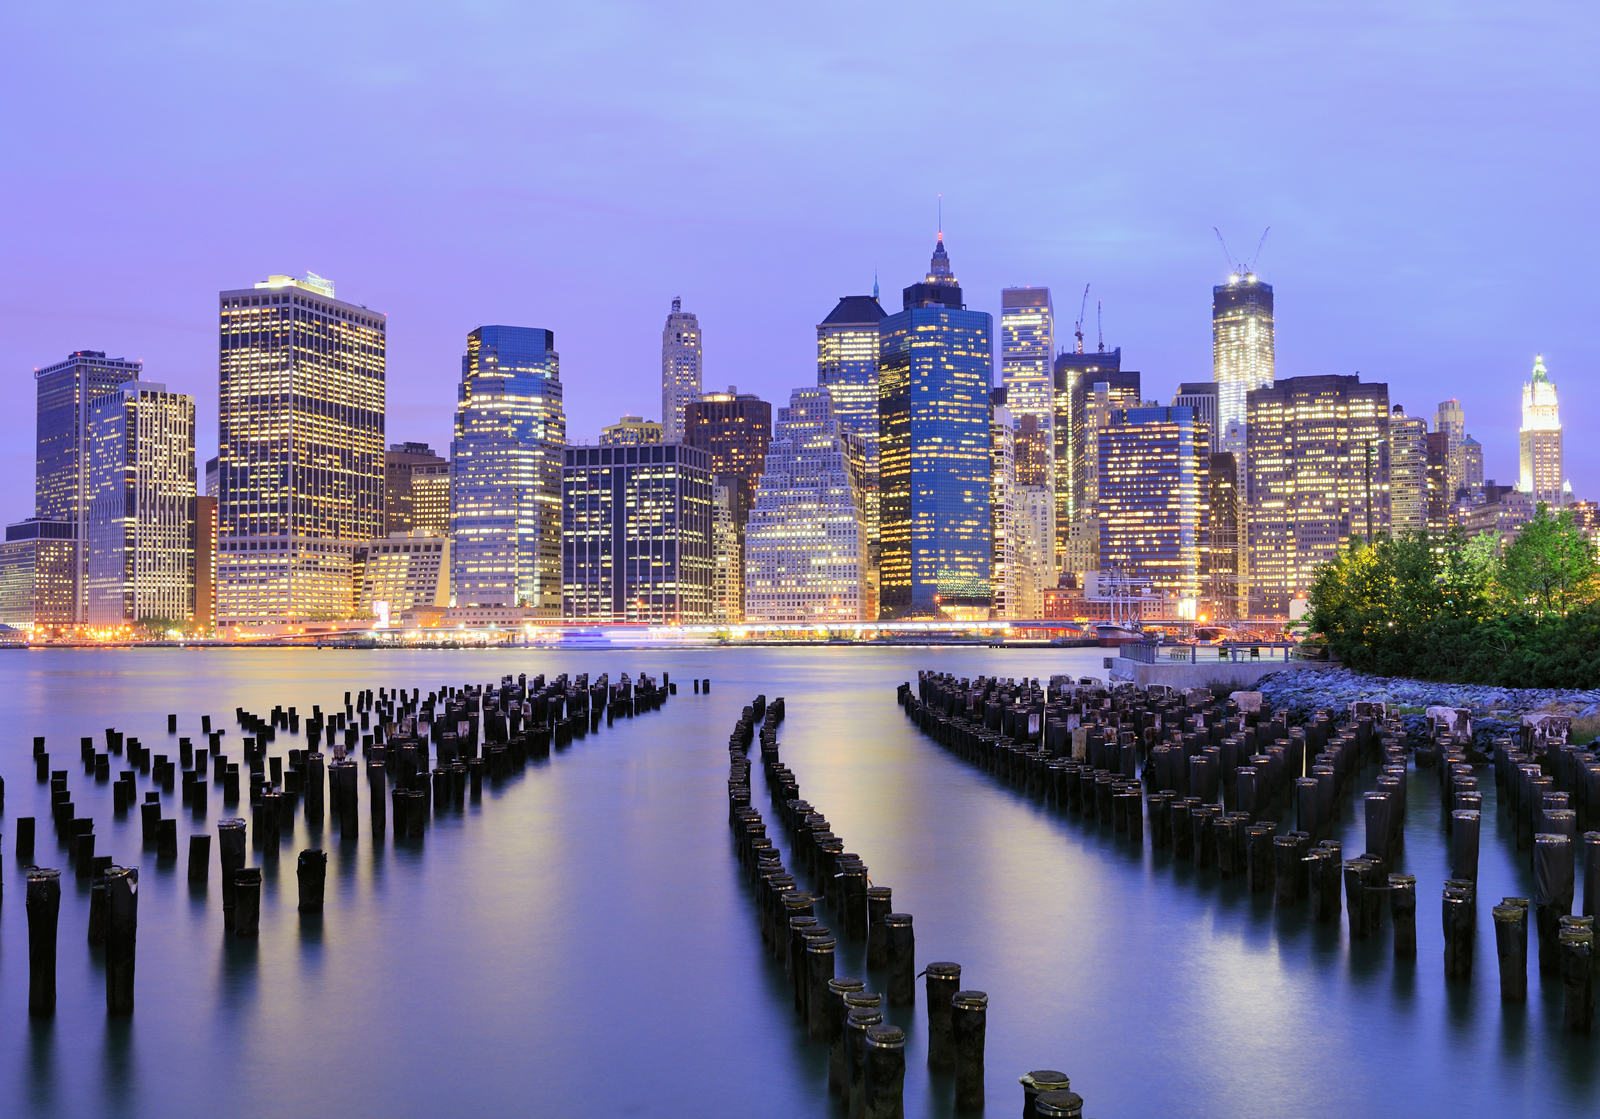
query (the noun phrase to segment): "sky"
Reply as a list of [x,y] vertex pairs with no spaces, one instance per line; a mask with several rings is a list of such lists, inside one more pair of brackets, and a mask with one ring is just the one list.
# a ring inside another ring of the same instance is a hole
[[707,390],[734,385],[778,402],[815,379],[815,326],[842,295],[869,292],[876,273],[889,310],[926,269],[939,223],[969,306],[997,315],[1003,286],[1050,286],[1065,346],[1087,285],[1090,348],[1097,316],[1152,400],[1211,375],[1210,290],[1229,270],[1213,228],[1246,260],[1270,225],[1256,271],[1276,289],[1277,377],[1351,372],[1390,384],[1391,401],[1430,418],[1440,400],[1460,398],[1492,479],[1515,482],[1521,385],[1539,352],[1560,392],[1568,474],[1579,497],[1600,498],[1600,441],[1586,437],[1599,399],[1600,335],[1594,330],[1600,10],[1578,3],[1048,3],[574,4],[279,2],[270,5],[95,2],[0,7],[0,383],[17,405],[0,432],[0,518],[32,515],[34,369],[82,348],[145,361],[145,378],[196,396],[201,460],[216,453],[216,293],[282,273],[330,276],[342,297],[388,314],[388,439],[448,444],[466,332],[492,322],[554,330],[572,441],[589,440],[624,412],[660,417],[660,333],[674,296],[700,318]]

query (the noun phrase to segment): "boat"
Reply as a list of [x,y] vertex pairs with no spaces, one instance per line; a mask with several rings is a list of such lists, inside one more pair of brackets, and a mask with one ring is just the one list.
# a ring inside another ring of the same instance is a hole
[[1100,623],[1095,626],[1098,646],[1108,648],[1116,648],[1126,644],[1143,642],[1146,636],[1140,631],[1121,624],[1113,623]]

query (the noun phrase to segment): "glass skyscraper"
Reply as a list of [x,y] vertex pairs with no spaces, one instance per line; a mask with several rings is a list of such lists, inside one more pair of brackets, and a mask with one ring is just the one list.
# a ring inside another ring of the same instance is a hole
[[131,380],[95,401],[90,414],[87,516],[86,622],[96,625],[118,625],[157,618],[180,624],[195,620],[196,534],[195,404],[192,396],[167,392],[164,384]]
[[1055,500],[1056,567],[1063,572],[1080,570],[1068,558],[1068,543],[1076,524],[1078,537],[1099,540],[1099,529],[1088,523],[1095,513],[1095,486],[1098,468],[1097,435],[1115,409],[1140,405],[1140,372],[1120,369],[1121,353],[1120,348],[1092,353],[1062,353],[1054,362],[1052,391]]
[[[53,617],[65,613],[68,621],[84,621],[84,602],[88,421],[92,401],[123,383],[140,377],[142,362],[106,358],[105,352],[82,350],[72,353],[63,361],[36,371],[36,493],[35,518],[71,522],[74,582],[65,599],[53,608]],[[60,589],[58,580],[48,585]]]
[[550,330],[491,324],[471,331],[462,365],[452,449],[452,598],[456,606],[527,607],[540,619],[561,617],[562,471],[566,429],[558,356]]
[[381,534],[383,518],[386,340],[386,317],[363,306],[335,298],[333,282],[311,274],[302,279],[277,274],[249,289],[222,291],[219,298],[218,624],[287,623],[350,616],[355,550]]
[[1239,455],[1245,451],[1243,428],[1247,421],[1247,392],[1275,383],[1275,357],[1273,288],[1250,273],[1233,273],[1226,284],[1213,287],[1213,323],[1214,379],[1218,388],[1215,447]]
[[1001,339],[1003,384],[1007,391],[1007,407],[1019,425],[1024,416],[1034,416],[1042,427],[1049,428],[1052,416],[1052,383],[1054,350],[1053,309],[1049,287],[1024,287],[1002,289]]
[[817,384],[830,392],[833,409],[841,430],[859,436],[864,450],[866,483],[864,493],[869,569],[876,571],[880,528],[878,379],[879,327],[886,314],[879,303],[875,287],[873,296],[844,296],[817,328]]
[[904,289],[902,311],[885,318],[880,325],[879,374],[880,516],[880,600],[883,619],[947,616],[982,620],[989,615],[991,555],[989,401],[993,360],[991,315],[967,309],[940,235],[925,279]]
[[1209,437],[1191,407],[1118,409],[1098,435],[1098,506],[1101,574],[1114,570],[1119,583],[1143,586],[1179,599],[1195,599],[1198,594],[1205,497],[1208,493]]

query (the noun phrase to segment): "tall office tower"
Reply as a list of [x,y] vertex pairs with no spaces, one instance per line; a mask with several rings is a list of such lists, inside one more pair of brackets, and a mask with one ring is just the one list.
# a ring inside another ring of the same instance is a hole
[[562,469],[566,430],[558,355],[548,329],[482,325],[469,333],[459,389],[452,454],[451,537],[453,541],[451,591],[454,605],[524,607],[540,618],[560,618],[562,606]]
[[1389,429],[1390,434],[1389,485],[1392,534],[1397,537],[1403,534],[1426,531],[1429,526],[1428,439],[1429,435],[1427,421],[1419,417],[1408,417],[1402,406],[1397,404],[1391,410]]
[[451,528],[451,468],[448,460],[435,463],[422,463],[411,467],[411,520],[413,529],[424,531],[435,536],[448,536]]
[[744,581],[740,543],[736,527],[736,481],[730,478],[717,476],[714,481],[712,495],[712,557],[714,567],[712,589],[712,621],[716,624],[739,624],[743,622]]
[[383,458],[386,392],[386,316],[336,297],[332,282],[308,273],[304,279],[273,275],[253,288],[220,292],[218,624],[285,623],[350,614],[353,551],[381,532],[383,514]]
[[220,484],[219,479],[219,456],[214,456],[206,461],[204,472],[204,496],[215,498],[218,494]]
[[[53,617],[62,608],[70,611],[69,623],[84,621],[85,540],[87,445],[87,423],[92,401],[122,383],[139,378],[142,362],[107,358],[103,352],[83,350],[69,354],[65,361],[35,371],[37,404],[36,423],[36,490],[35,519],[72,521],[74,527],[72,540],[74,584],[64,605],[52,606],[45,613]],[[57,590],[56,580],[50,579],[43,584]],[[60,550],[51,536],[50,553]]]
[[1026,485],[1018,483],[1015,492],[1015,544],[1013,560],[1017,575],[1014,581],[1015,603],[1012,616],[1019,619],[1043,618],[1044,592],[1056,585],[1055,567],[1054,495],[1050,486]]
[[1147,587],[1188,602],[1191,612],[1200,591],[1200,561],[1208,482],[1209,437],[1203,425],[1197,424],[1194,409],[1186,407],[1118,408],[1098,436],[1098,505],[1101,573],[1114,572],[1117,582]]
[[1018,592],[1015,554],[1017,549],[1015,439],[1014,419],[1006,404],[1009,389],[1003,387],[991,390],[990,427],[990,481],[989,494],[991,546],[990,573],[991,617],[998,619],[1016,618]]
[[1464,484],[1464,473],[1461,450],[1466,435],[1463,410],[1459,400],[1452,399],[1439,403],[1434,418],[1434,430],[1445,434],[1447,451],[1447,487],[1453,504],[1455,494]]
[[1001,340],[1002,380],[1007,392],[1007,406],[1016,421],[1031,416],[1043,427],[1049,428],[1053,413],[1052,397],[1054,341],[1052,300],[1047,286],[1002,289]]
[[1242,508],[1238,486],[1237,465],[1231,452],[1213,452],[1207,458],[1207,493],[1205,507],[1206,528],[1202,540],[1201,573],[1201,591],[1206,607],[1200,615],[1212,621],[1231,621],[1247,615],[1248,603],[1244,596],[1241,576],[1243,553],[1239,543]]
[[71,626],[75,620],[76,591],[80,584],[77,575],[76,521],[31,518],[6,527],[5,543],[0,544],[0,623],[20,628]]
[[1317,565],[1333,560],[1356,535],[1369,539],[1391,528],[1389,497],[1389,401],[1386,383],[1362,383],[1357,376],[1312,376],[1286,379],[1248,394],[1247,515],[1251,616],[1288,617],[1289,600],[1310,590]]
[[1094,516],[1093,483],[1099,462],[1095,442],[1099,429],[1113,409],[1140,406],[1139,372],[1120,368],[1120,348],[1094,353],[1062,353],[1054,361],[1052,400],[1057,557],[1058,571],[1074,571],[1066,561],[1067,540],[1076,524],[1079,538],[1099,539],[1099,528],[1090,522]]
[[745,537],[745,618],[753,622],[867,622],[867,528],[863,477],[852,469],[851,432],[844,431],[832,407],[830,390],[819,387],[793,390],[788,407],[781,407]]
[[1559,417],[1556,387],[1548,378],[1540,354],[1536,360],[1530,381],[1524,385],[1522,397],[1522,423],[1519,435],[1520,451],[1520,479],[1517,489],[1530,495],[1535,502],[1544,502],[1552,506],[1563,506],[1570,497],[1564,474],[1562,430]]
[[1462,474],[1461,485],[1472,494],[1479,494],[1484,485],[1482,445],[1470,434],[1465,436],[1460,449],[1460,454]]
[[880,613],[884,619],[946,616],[970,620],[986,620],[990,611],[989,392],[992,379],[992,317],[966,308],[940,234],[925,280],[903,289],[903,310],[884,319],[880,327],[879,394],[880,501]]
[[713,474],[708,453],[679,443],[647,446],[566,448],[563,475],[563,617],[598,623],[701,624],[713,621]]
[[1453,503],[1449,480],[1449,441],[1447,432],[1439,431],[1425,434],[1426,460],[1426,517],[1428,532],[1441,535],[1449,529],[1451,511]]
[[167,392],[164,384],[131,380],[95,400],[89,414],[86,520],[86,621],[92,625],[118,625],[156,618],[179,625],[194,620],[196,572],[195,539],[195,405],[191,396]]
[[1226,284],[1213,287],[1213,336],[1214,380],[1218,388],[1217,414],[1214,428],[1219,432],[1219,448],[1238,455],[1245,449],[1246,437],[1242,427],[1248,423],[1247,393],[1274,383],[1275,364],[1273,288],[1250,273],[1233,273]]
[[729,386],[726,392],[707,393],[688,405],[686,413],[686,432],[682,442],[707,452],[711,457],[713,473],[736,479],[736,525],[742,537],[755,491],[764,469],[764,459],[772,438],[772,405],[753,394],[738,392],[736,386]]
[[865,455],[866,488],[865,496],[868,531],[868,562],[875,586],[879,559],[880,516],[878,376],[879,348],[879,326],[885,315],[874,288],[873,296],[844,296],[817,328],[818,385],[828,390],[841,431],[860,437]]
[[198,495],[195,500],[194,537],[195,576],[193,621],[207,628],[214,626],[216,621],[216,590],[217,498],[213,495]]
[[663,428],[660,423],[632,415],[625,415],[616,423],[602,428],[598,445],[606,446],[654,444],[663,442]]
[[700,397],[702,382],[702,336],[696,315],[681,311],[681,300],[675,297],[663,331],[662,358],[662,413],[663,443],[685,442],[688,406]]
[[447,460],[437,454],[426,443],[406,442],[391,445],[385,453],[384,520],[386,533],[407,532],[417,527],[415,512],[414,472],[417,467],[447,465]]

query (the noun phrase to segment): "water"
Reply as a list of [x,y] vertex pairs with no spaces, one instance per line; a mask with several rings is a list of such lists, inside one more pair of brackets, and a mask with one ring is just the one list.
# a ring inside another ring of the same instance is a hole
[[[726,738],[741,707],[758,691],[788,700],[780,750],[810,799],[915,922],[918,961],[959,960],[965,986],[989,992],[987,1068],[990,1115],[1019,1112],[1018,1075],[1034,1067],[1066,1070],[1093,1115],[1593,1114],[1600,1040],[1563,1034],[1559,982],[1532,977],[1526,1007],[1501,1008],[1489,907],[1503,895],[1529,895],[1532,881],[1487,788],[1474,980],[1445,986],[1438,898],[1447,863],[1434,776],[1412,774],[1404,870],[1418,875],[1419,960],[1396,965],[1387,938],[1351,945],[1342,926],[1312,926],[1304,911],[1278,916],[1269,899],[1122,842],[1024,798],[920,736],[894,703],[894,686],[922,668],[1023,677],[1097,671],[1099,651],[788,648],[638,652],[206,650],[31,651],[0,654],[0,771],[6,780],[0,921],[0,1114],[148,1116],[235,1114],[830,1116],[825,1052],[798,1027],[782,974],[768,961],[726,824]],[[684,686],[663,709],[598,731],[430,827],[421,843],[373,845],[366,824],[353,848],[300,822],[276,863],[267,859],[259,941],[224,935],[215,849],[208,891],[186,884],[187,834],[227,816],[216,789],[201,821],[175,803],[181,857],[168,867],[140,849],[137,813],[113,822],[110,791],[82,774],[77,739],[112,725],[175,757],[164,714],[197,739],[200,713],[216,716],[233,761],[242,751],[232,709],[339,707],[345,689],[486,682],[508,673],[667,671]],[[65,867],[30,760],[32,735],[43,734],[81,809],[96,817],[97,850],[142,868],[136,1012],[131,1020],[107,1020],[101,959],[86,946],[87,890],[64,874],[56,1017],[27,1017],[27,927],[13,832],[17,815],[41,817],[36,862]],[[953,1085],[925,1072],[925,1009],[889,1014],[908,1031],[907,1115],[949,1115]],[[295,910],[294,853],[307,845],[330,850],[326,912],[304,920]],[[860,949],[845,943],[838,973],[861,975]],[[711,697],[690,694],[692,677],[713,678]],[[772,815],[757,765],[755,805]]]

